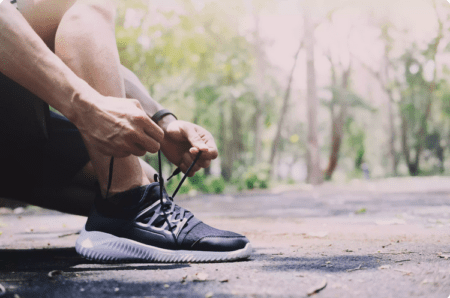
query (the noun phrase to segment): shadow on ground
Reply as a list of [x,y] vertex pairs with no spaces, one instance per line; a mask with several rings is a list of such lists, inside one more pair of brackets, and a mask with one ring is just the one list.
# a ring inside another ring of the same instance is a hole
[[269,265],[263,265],[261,269],[269,272],[302,271],[336,272],[349,272],[353,271],[359,267],[359,269],[371,269],[380,267],[379,259],[369,255],[344,255],[316,257],[294,257],[278,255],[262,254],[256,254],[256,252],[252,258],[256,261],[265,261],[265,263],[269,262]]
[[5,250],[0,250],[0,273],[17,272],[49,272],[53,270],[60,270],[66,272],[88,271],[129,270],[168,270],[189,267],[189,265],[185,264],[136,264],[130,263],[126,264],[100,264],[91,262],[79,256],[76,252],[74,248],[51,248],[47,249],[36,249],[14,250],[9,249]]

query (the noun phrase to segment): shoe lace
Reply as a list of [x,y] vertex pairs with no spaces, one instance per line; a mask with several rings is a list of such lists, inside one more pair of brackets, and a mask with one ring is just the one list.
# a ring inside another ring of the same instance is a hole
[[[180,216],[177,221],[182,221],[186,212],[183,208],[179,207],[175,210],[175,206],[173,200],[185,180],[188,176],[193,167],[201,156],[202,151],[199,152],[190,166],[180,181],[172,196],[169,196],[168,199],[164,200],[163,192],[164,188],[164,179],[162,173],[161,151],[159,149],[158,154],[158,160],[159,174],[155,174],[154,177],[155,182],[159,182],[160,186],[160,194],[159,198],[161,207],[162,214],[166,223],[168,224],[168,229],[172,232],[176,228],[177,224],[172,225],[170,222],[169,217],[171,215],[175,212],[179,212]],[[113,173],[114,163],[114,157],[111,157],[109,169],[109,174],[107,188],[105,198],[108,198],[109,192],[111,186]],[[182,169],[177,168],[167,180],[169,180],[180,173]],[[176,236],[173,232],[172,235],[176,241]]]

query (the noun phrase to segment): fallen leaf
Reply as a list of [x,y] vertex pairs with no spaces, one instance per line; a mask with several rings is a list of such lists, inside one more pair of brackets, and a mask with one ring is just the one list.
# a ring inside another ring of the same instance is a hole
[[440,258],[445,258],[443,259],[448,260],[450,257],[450,255],[444,254],[438,254],[439,259]]
[[362,270],[362,265],[361,264],[356,268],[346,270],[347,272],[351,272],[359,270]]
[[387,269],[389,269],[392,267],[389,265],[383,265],[377,268],[380,270]]
[[48,277],[51,278],[52,278],[57,275],[60,275],[64,272],[60,270],[52,270],[54,271],[50,271],[48,274]]
[[394,271],[400,272],[404,274],[405,275],[410,275],[413,273],[410,271],[399,269],[394,269]]
[[194,276],[196,276],[193,281],[196,282],[202,281],[206,281],[209,275],[203,272],[199,273],[198,273]]
[[224,283],[228,282],[230,280],[226,279],[221,279],[223,280],[219,280],[219,282]]
[[394,219],[382,220],[375,221],[376,224],[379,225],[393,225],[402,224],[400,225],[406,224],[406,221],[401,219],[395,218]]
[[80,231],[75,232],[66,234],[64,234],[57,237],[60,238],[61,238],[74,235],[78,235],[82,232]]
[[327,285],[327,281],[325,278],[320,284],[316,286],[311,288],[307,293],[308,296],[311,296],[318,293],[324,289]]
[[321,231],[323,232],[309,232],[305,234],[308,236],[313,237],[322,238],[326,237],[329,233],[325,231]]
[[404,262],[411,261],[411,259],[407,259],[403,260],[395,261],[395,263],[399,263]]
[[366,208],[362,208],[356,211],[355,210],[355,214],[363,214],[367,212]]
[[425,279],[420,283],[422,284],[433,283],[434,281],[433,280]]
[[171,286],[167,284],[166,285],[165,283],[164,288],[169,288]]

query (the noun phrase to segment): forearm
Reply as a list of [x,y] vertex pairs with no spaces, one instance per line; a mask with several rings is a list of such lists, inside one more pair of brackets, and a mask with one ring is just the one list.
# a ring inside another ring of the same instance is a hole
[[[150,117],[163,108],[164,107],[154,100],[150,95],[137,76],[133,72],[126,68],[127,67],[121,66],[122,74],[124,79],[126,96],[129,98],[137,99],[140,103],[144,110]],[[160,120],[157,124],[164,129],[171,122],[177,120],[171,115],[167,115]]]
[[72,121],[76,120],[77,116],[74,109],[75,101],[88,94],[96,92],[85,82],[78,77],[49,49],[24,18],[8,1],[4,1],[0,6],[0,62],[0,71],[7,76],[35,94],[50,105],[57,109]]

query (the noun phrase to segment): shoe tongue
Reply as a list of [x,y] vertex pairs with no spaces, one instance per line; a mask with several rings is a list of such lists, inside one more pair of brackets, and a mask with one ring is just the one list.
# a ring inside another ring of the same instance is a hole
[[[146,186],[145,191],[142,195],[140,200],[138,204],[148,203],[152,204],[157,201],[159,201],[161,193],[160,192],[160,186],[158,182],[154,182]],[[168,195],[165,189],[163,189],[163,200],[170,200]]]

